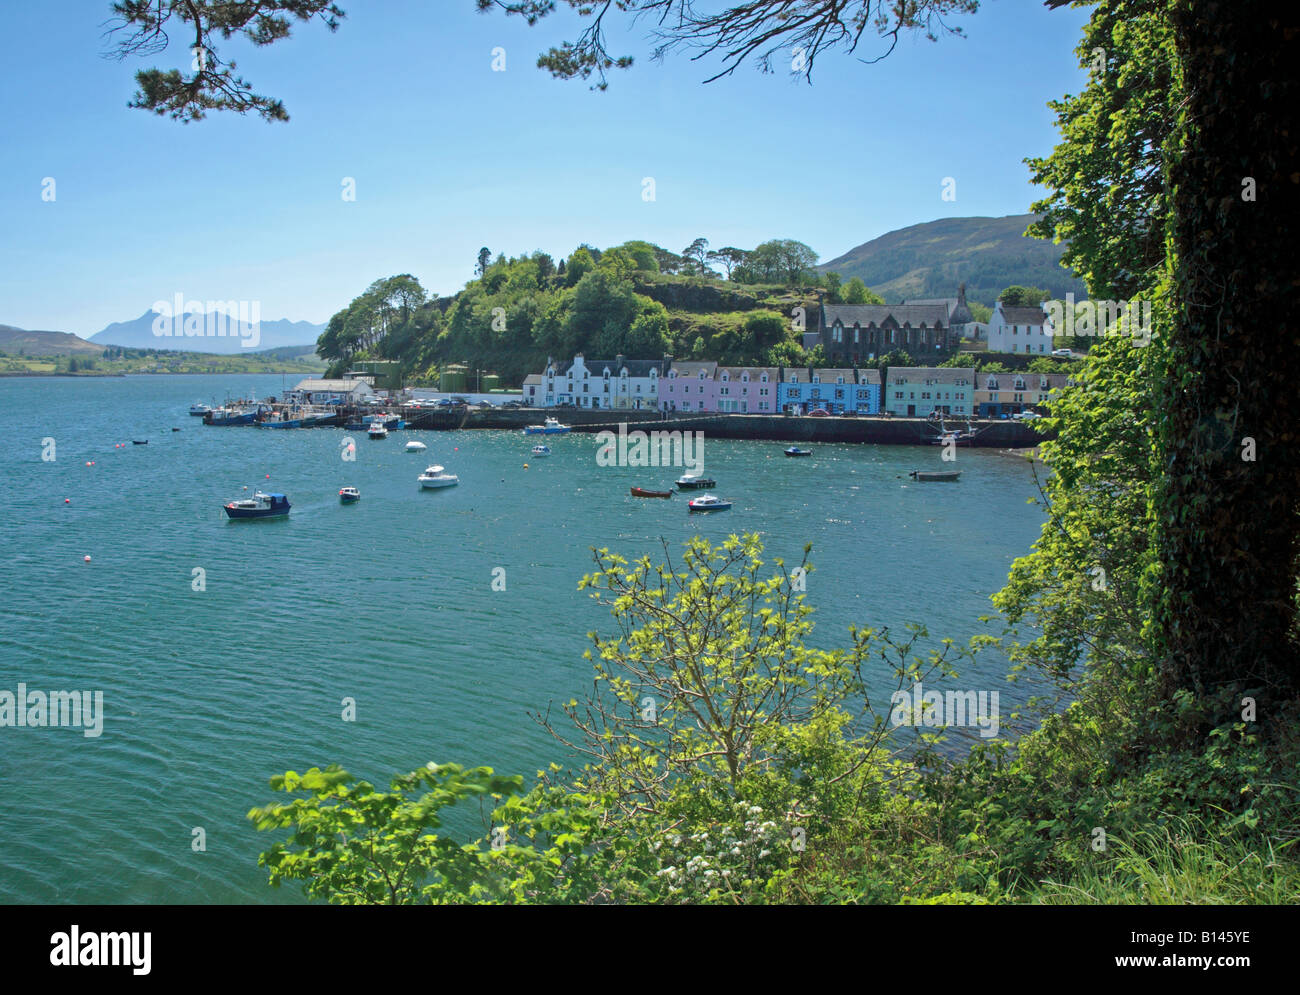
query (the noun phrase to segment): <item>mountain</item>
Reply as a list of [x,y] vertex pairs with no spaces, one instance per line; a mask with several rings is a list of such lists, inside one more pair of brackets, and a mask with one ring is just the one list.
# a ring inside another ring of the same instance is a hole
[[1054,298],[1063,298],[1067,291],[1086,298],[1085,284],[1059,265],[1064,246],[1022,235],[1026,228],[1038,216],[1029,214],[1001,217],[945,218],[893,231],[861,245],[818,267],[822,271],[836,271],[845,282],[855,275],[890,304],[911,298],[955,297],[958,284],[966,282],[968,299],[991,306],[1000,292],[1010,285],[1034,286],[1048,290]]
[[85,340],[71,333],[54,331],[28,330],[6,325],[0,325],[0,352],[15,356],[20,352],[28,356],[83,355],[97,355],[103,353],[103,346]]
[[[289,347],[313,347],[325,326],[305,321],[291,321],[286,319],[260,320],[257,335],[236,330],[234,318],[225,319],[226,312],[215,309],[203,318],[222,316],[221,326],[229,325],[228,334],[183,335],[183,328],[175,328],[176,334],[160,335],[154,332],[155,321],[161,316],[164,320],[160,327],[171,331],[170,315],[150,309],[134,320],[113,323],[91,336],[90,341],[100,346],[111,345],[133,348],[173,350],[224,354],[259,351]],[[250,319],[256,315],[246,308],[244,315]],[[244,346],[244,341],[253,341],[252,345]]]

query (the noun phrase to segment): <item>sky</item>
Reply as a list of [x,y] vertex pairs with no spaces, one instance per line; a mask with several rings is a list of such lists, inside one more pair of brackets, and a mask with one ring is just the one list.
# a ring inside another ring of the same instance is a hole
[[[218,49],[257,90],[285,101],[288,124],[219,112],[188,126],[129,107],[138,68],[187,68],[192,57],[179,41],[161,56],[106,59],[109,0],[0,4],[0,134],[0,324],[89,335],[173,298],[260,301],[262,317],[323,322],[379,277],[412,272],[431,294],[452,295],[470,279],[480,245],[510,256],[543,249],[560,259],[582,243],[605,247],[639,237],[678,252],[696,238],[747,249],[770,238],[798,238],[827,260],[886,232],[942,217],[1020,215],[1038,195],[1023,159],[1049,153],[1058,138],[1047,102],[1082,88],[1085,77],[1074,53],[1088,10],[1046,10],[1038,0],[983,0],[978,14],[958,19],[967,37],[909,38],[874,66],[839,52],[818,57],[811,85],[784,72],[763,75],[751,66],[704,86],[717,65],[674,55],[655,63],[645,24],[611,32],[612,48],[635,57],[632,69],[612,72],[607,92],[556,79],[534,65],[539,52],[576,34],[572,15],[558,14],[531,28],[517,18],[475,12],[473,0],[338,0],[348,15],[334,34],[318,23],[295,26],[292,38],[260,49],[233,41]],[[505,71],[492,69],[496,48],[504,49]],[[860,55],[879,55],[884,46],[874,39]],[[654,200],[643,197],[647,176],[654,181]],[[356,199],[342,196],[349,177]]]

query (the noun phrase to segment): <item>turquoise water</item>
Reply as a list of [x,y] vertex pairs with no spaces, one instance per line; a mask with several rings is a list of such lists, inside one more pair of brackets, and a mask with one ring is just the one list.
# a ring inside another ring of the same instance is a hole
[[[575,589],[596,545],[634,556],[701,534],[715,540],[742,529],[763,532],[769,555],[797,562],[805,541],[814,544],[807,600],[817,608],[817,643],[843,645],[846,627],[925,621],[932,635],[964,640],[978,631],[1012,559],[1028,551],[1042,521],[1028,464],[986,451],[959,451],[959,484],[914,484],[907,471],[940,464],[937,447],[818,446],[812,459],[786,460],[777,443],[707,441],[705,467],[734,510],[709,516],[688,516],[685,500],[633,500],[629,486],[667,487],[678,471],[598,467],[592,436],[551,437],[552,457],[531,458],[532,438],[506,432],[394,433],[383,442],[335,429],[284,431],[206,427],[185,412],[192,401],[277,393],[281,377],[218,376],[0,380],[0,460],[7,499],[0,545],[5,581],[0,630],[0,689],[102,690],[105,719],[98,739],[69,728],[0,728],[0,902],[299,902],[297,891],[268,889],[255,857],[273,838],[255,832],[243,816],[271,799],[268,776],[335,762],[377,784],[431,760],[483,764],[525,776],[563,753],[524,713],[577,695],[590,684],[585,632],[608,625],[608,616]],[[246,488],[284,491],[294,504],[289,520],[231,524],[220,508]],[[1014,699],[1002,660],[989,657],[962,684],[1002,690],[1003,712]],[[461,477],[455,489],[422,493],[414,478],[433,461]],[[341,507],[336,490],[347,483],[362,489],[360,504]],[[190,849],[195,826],[206,832],[206,853]],[[356,722],[342,721],[343,698],[356,700]],[[429,445],[422,455],[401,451],[408,437]],[[348,436],[355,439],[355,462],[339,457]],[[506,591],[491,590],[497,567],[505,569]],[[193,591],[194,568],[204,570],[206,591]],[[56,443],[55,461],[40,458],[47,437]]]

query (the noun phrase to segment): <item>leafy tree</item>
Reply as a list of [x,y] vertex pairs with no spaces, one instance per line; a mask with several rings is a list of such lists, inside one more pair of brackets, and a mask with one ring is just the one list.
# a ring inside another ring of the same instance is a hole
[[522,777],[495,775],[491,768],[429,763],[426,767],[393,778],[390,792],[381,792],[333,764],[324,770],[313,767],[301,776],[292,770],[270,780],[271,790],[308,796],[251,809],[247,815],[259,830],[292,829],[287,842],[278,842],[259,857],[259,865],[268,868],[271,886],[279,887],[284,881],[303,881],[307,897],[337,904],[409,904],[433,902],[443,895],[466,896],[482,873],[483,854],[436,832],[442,828],[442,810],[464,800],[507,796],[522,791]]
[[707,255],[710,261],[724,267],[727,281],[732,280],[733,270],[744,263],[749,254],[745,251],[735,247],[727,246],[711,252]]
[[885,303],[884,299],[867,288],[863,281],[855,275],[845,286],[843,292],[843,299],[845,304],[854,305],[881,305]]
[[998,298],[1004,305],[1011,306],[1031,307],[1040,304],[1051,297],[1051,292],[1038,288],[1033,288],[1014,285],[1005,289],[1000,293]]
[[345,12],[330,0],[246,0],[236,3],[225,0],[116,0],[108,34],[117,37],[112,53],[120,62],[130,56],[148,56],[163,53],[169,45],[168,29],[174,19],[182,36],[193,40],[185,58],[195,67],[188,77],[179,70],[144,69],[136,72],[137,90],[129,105],[186,123],[203,119],[208,111],[230,110],[240,113],[254,111],[267,121],[287,121],[289,116],[280,100],[253,92],[247,82],[236,74],[235,62],[225,62],[219,57],[214,39],[219,35],[226,41],[238,34],[260,48],[289,37],[294,19],[305,23],[318,18],[331,32],[336,30]]
[[569,257],[567,272],[565,277],[567,286],[573,287],[585,276],[595,268],[595,260],[587,247],[580,247]]
[[491,253],[489,248],[485,246],[480,248],[477,255],[477,259],[474,271],[475,275],[482,278],[487,273],[491,258]]
[[837,272],[829,271],[823,275],[822,279],[827,291],[826,299],[829,304],[838,304],[845,303],[842,296],[841,285],[841,277]]
[[707,263],[708,257],[708,240],[702,237],[696,239],[682,252],[682,256],[690,264],[692,273],[702,277],[710,274]]
[[657,247],[645,241],[635,240],[624,243],[620,248],[631,257],[636,270],[648,272],[659,272],[659,259],[656,251]]

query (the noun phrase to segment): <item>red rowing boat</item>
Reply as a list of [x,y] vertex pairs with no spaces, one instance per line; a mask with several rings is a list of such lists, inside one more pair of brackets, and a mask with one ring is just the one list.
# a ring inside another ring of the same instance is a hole
[[671,498],[673,495],[673,491],[660,491],[650,490],[638,487],[631,487],[631,495],[635,497],[650,498]]

